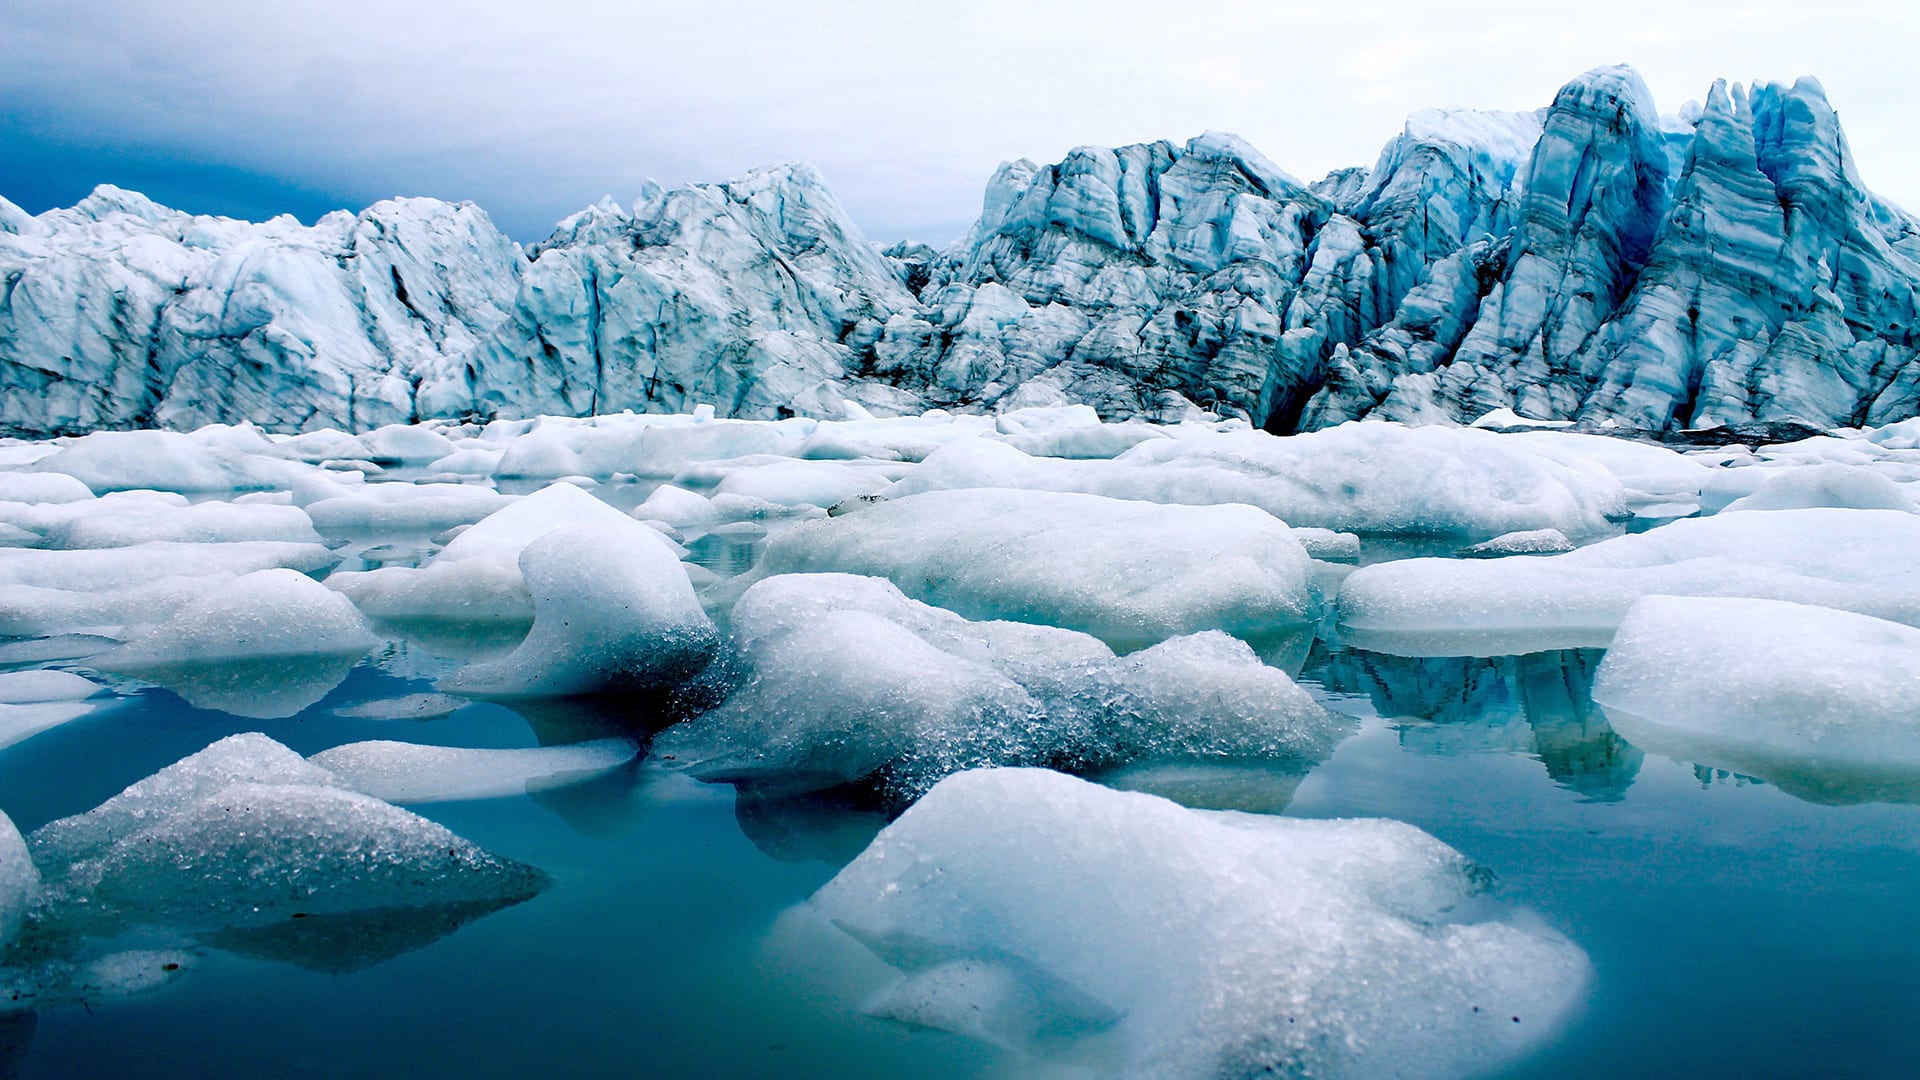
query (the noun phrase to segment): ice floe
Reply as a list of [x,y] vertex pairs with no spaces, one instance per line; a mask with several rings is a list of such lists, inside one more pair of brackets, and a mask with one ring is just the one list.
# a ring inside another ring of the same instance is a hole
[[901,973],[872,999],[873,1012],[923,1026],[946,1028],[1045,1057],[1068,1055],[1112,1076],[1463,1076],[1492,1071],[1559,1033],[1592,975],[1583,950],[1535,921],[1499,914],[1481,897],[1482,876],[1463,855],[1409,825],[1383,820],[1315,821],[1186,809],[1158,797],[1108,789],[1043,769],[996,769],[960,773],[932,789],[810,900],[810,906]]

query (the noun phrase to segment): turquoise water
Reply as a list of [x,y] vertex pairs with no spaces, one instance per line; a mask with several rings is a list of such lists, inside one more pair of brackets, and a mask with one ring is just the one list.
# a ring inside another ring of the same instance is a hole
[[[191,969],[162,989],[133,997],[50,1007],[0,1022],[0,1075],[26,1077],[472,1077],[558,1075],[975,1077],[1025,1075],[1026,1064],[986,1045],[864,1016],[825,963],[774,930],[776,920],[834,874],[884,824],[881,814],[844,800],[743,801],[645,762],[584,786],[535,796],[415,807],[486,848],[542,867],[555,882],[535,899],[488,914],[378,927],[268,949],[239,942],[194,943]],[[1556,1042],[1512,1071],[1517,1076],[1721,1075],[1911,1075],[1920,1060],[1920,918],[1920,807],[1897,804],[1819,805],[1760,782],[1642,753],[1614,735],[1584,696],[1598,653],[1570,652],[1491,660],[1397,658],[1317,644],[1302,681],[1358,722],[1357,732],[1287,794],[1279,779],[1267,802],[1301,816],[1387,815],[1421,826],[1493,871],[1502,900],[1529,909],[1587,949],[1597,970],[1589,1007]],[[523,713],[483,703],[428,721],[350,719],[337,710],[427,690],[440,661],[415,646],[376,653],[315,706],[288,720],[249,720],[193,707],[166,689],[132,689],[119,704],[0,752],[0,805],[23,830],[91,807],[133,782],[229,733],[258,730],[304,753],[371,737],[465,746],[527,746],[634,728],[638,718],[615,706],[550,707]],[[1224,799],[1245,798],[1244,774],[1221,774]]]

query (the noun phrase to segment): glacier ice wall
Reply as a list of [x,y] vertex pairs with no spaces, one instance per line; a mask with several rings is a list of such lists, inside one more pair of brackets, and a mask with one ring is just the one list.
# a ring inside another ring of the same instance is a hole
[[809,167],[776,166],[728,183],[648,191],[629,209],[606,201],[566,220],[546,241],[521,249],[471,205],[401,198],[304,226],[286,217],[259,224],[183,214],[113,187],[36,218],[0,198],[0,428],[29,433],[250,420],[275,430],[362,429],[414,418],[687,410],[699,403],[745,418],[1088,403],[1110,416],[1176,417],[1195,404],[1281,432],[1371,415],[1416,422],[1470,419],[1491,410],[1650,429],[1791,418],[1818,425],[1883,423],[1920,413],[1920,222],[1863,187],[1835,113],[1819,84],[1714,86],[1705,103],[1664,119],[1631,68],[1600,68],[1574,79],[1537,113],[1431,111],[1414,115],[1373,165],[1303,184],[1230,135],[1074,151],[1058,164],[1006,163],[990,179],[979,221],[950,248],[870,245]]

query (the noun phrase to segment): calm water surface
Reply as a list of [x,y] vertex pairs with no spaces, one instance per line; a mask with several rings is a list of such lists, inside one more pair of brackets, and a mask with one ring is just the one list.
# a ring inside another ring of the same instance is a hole
[[[478,918],[380,927],[273,953],[198,945],[192,970],[157,992],[0,1019],[0,1077],[500,1077],[533,1075],[974,1077],[1028,1075],[1031,1065],[969,1040],[865,1017],[828,965],[774,926],[861,849],[885,819],[841,800],[737,801],[731,788],[703,786],[645,761],[605,779],[543,795],[415,807],[486,848],[545,869],[555,884],[532,900]],[[1502,897],[1560,929],[1590,952],[1597,973],[1588,1009],[1556,1043],[1512,1071],[1515,1076],[1904,1076],[1920,1070],[1920,809],[1895,802],[1824,806],[1759,781],[1643,753],[1617,737],[1585,696],[1599,653],[1577,651],[1495,659],[1404,659],[1320,644],[1305,658],[1302,679],[1332,707],[1357,718],[1356,733],[1287,795],[1288,780],[1251,794],[1241,773],[1200,798],[1314,817],[1384,815],[1419,825],[1492,870]],[[225,734],[259,730],[304,754],[367,738],[495,748],[568,741],[645,722],[612,706],[554,706],[525,712],[479,703],[429,721],[348,719],[340,709],[431,690],[431,677],[455,664],[426,646],[397,643],[363,662],[317,704],[289,720],[251,720],[193,707],[168,690],[130,686],[122,703],[0,752],[0,805],[24,831],[91,806]],[[724,575],[752,560],[750,542],[715,540],[694,553]]]

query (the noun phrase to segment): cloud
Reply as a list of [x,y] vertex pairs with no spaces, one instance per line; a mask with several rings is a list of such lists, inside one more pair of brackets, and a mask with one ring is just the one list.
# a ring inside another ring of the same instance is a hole
[[258,198],[282,188],[353,205],[398,192],[475,199],[522,239],[605,193],[629,201],[649,176],[669,184],[729,178],[757,165],[800,158],[817,164],[856,218],[877,238],[952,239],[977,212],[984,180],[1002,159],[1056,160],[1074,145],[1186,137],[1206,129],[1233,130],[1303,177],[1371,160],[1408,112],[1430,106],[1537,108],[1568,78],[1600,62],[1634,61],[1666,108],[1702,94],[1714,76],[1785,79],[1818,73],[1845,117],[1865,175],[1898,200],[1920,205],[1920,163],[1902,110],[1904,47],[1920,28],[1902,6],[1867,0],[1846,14],[1773,0],[1745,4],[1737,34],[1727,13],[1633,0],[1589,12],[1527,3],[1338,5],[1198,0],[1177,10],[1158,4],[989,0],[938,6],[864,0],[803,4],[750,0],[709,7],[595,0],[442,4],[417,0],[150,5],[120,0],[12,0],[0,10],[0,158],[57,146],[78,184],[87,168],[159,167],[259,179]]

